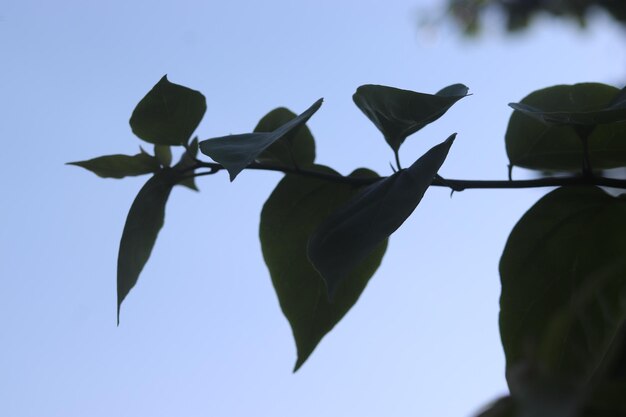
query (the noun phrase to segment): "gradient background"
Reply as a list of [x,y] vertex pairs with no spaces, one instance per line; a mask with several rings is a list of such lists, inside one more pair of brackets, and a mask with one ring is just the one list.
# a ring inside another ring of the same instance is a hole
[[[140,141],[133,136],[127,123],[134,106],[165,73],[174,82],[199,90],[207,97],[208,111],[197,132],[201,139],[250,131],[264,114],[281,105],[299,113],[323,95],[324,106],[308,123],[317,141],[317,161],[346,173],[362,165],[387,176],[393,156],[378,131],[351,102],[356,86],[370,82],[430,93],[457,81],[468,85],[473,95],[459,102],[442,119],[408,139],[401,154],[406,165],[454,131],[460,133],[440,174],[450,178],[505,179],[507,162],[503,137],[511,110],[506,106],[536,89],[555,84],[597,81],[621,85],[626,77],[625,34],[604,15],[596,15],[588,31],[581,32],[572,24],[545,19],[520,36],[504,36],[497,22],[477,42],[462,38],[450,22],[422,30],[416,23],[424,9],[436,10],[442,1],[239,1],[5,1],[0,4],[0,134],[2,151],[0,213],[0,415],[9,417],[126,416],[467,416],[507,390],[497,324],[499,288],[498,260],[509,232],[519,217],[547,190],[466,191],[450,197],[448,189],[431,189],[412,217],[394,234],[382,265],[356,306],[320,345],[298,374],[291,374],[296,352],[287,321],[283,318],[262,259],[258,237],[259,209],[281,176],[277,173],[245,172],[231,185],[225,173],[199,179],[200,194],[176,187],[167,206],[166,224],[138,284],[123,305],[120,328],[116,327],[116,256],[127,210],[146,177],[107,181],[63,163],[116,153],[136,154]],[[516,169],[516,179],[530,176]]]

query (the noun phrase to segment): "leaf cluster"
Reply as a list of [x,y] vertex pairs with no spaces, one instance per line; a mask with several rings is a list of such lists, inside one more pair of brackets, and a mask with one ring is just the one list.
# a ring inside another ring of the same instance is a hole
[[[306,124],[322,105],[322,98],[298,115],[281,106],[264,116],[252,132],[207,139],[192,138],[205,112],[206,104],[203,94],[171,82],[164,76],[136,107],[130,119],[131,130],[141,139],[155,146],[153,155],[141,148],[137,155],[110,155],[70,164],[85,168],[99,176],[113,178],[152,174],[131,205],[121,237],[118,259],[118,324],[121,304],[136,284],[164,223],[166,203],[176,184],[196,190],[195,178],[227,171],[232,182],[243,170],[270,170],[285,173],[261,209],[259,232],[262,252],[281,308],[292,329],[298,353],[294,370],[300,368],[323,338],[355,304],[381,263],[390,237],[414,211],[431,185],[449,186],[453,191],[472,187],[471,181],[447,180],[438,174],[456,138],[454,133],[403,169],[400,164],[399,151],[407,138],[443,116],[455,103],[469,94],[464,84],[453,84],[432,95],[378,85],[359,86],[353,97],[355,104],[372,121],[390,147],[397,163],[393,173],[385,178],[364,167],[346,176],[316,161],[314,138]],[[487,407],[480,416],[574,416],[626,415],[626,238],[626,195],[616,195],[594,185],[608,179],[598,176],[606,169],[626,167],[626,91],[600,83],[554,86],[536,91],[510,106],[514,109],[504,138],[510,164],[544,173],[567,173],[562,185],[539,200],[520,220],[510,234],[500,261],[502,292],[500,303],[500,327],[510,394]],[[181,153],[177,162],[173,163],[172,146]],[[510,180],[501,186],[514,189],[517,182]],[[559,185],[559,177],[550,179],[549,185]],[[199,151],[213,161],[200,160]]]

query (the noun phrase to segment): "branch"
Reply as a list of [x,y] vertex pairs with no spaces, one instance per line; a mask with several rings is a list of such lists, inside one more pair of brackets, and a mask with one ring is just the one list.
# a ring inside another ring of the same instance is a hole
[[[469,189],[513,189],[570,186],[588,186],[592,185],[626,189],[626,180],[596,176],[584,176],[550,177],[527,180],[479,180],[445,179],[438,175],[433,179],[432,186],[445,187],[457,192]],[[334,182],[351,184],[357,186],[369,185],[385,177],[373,178],[355,178],[299,168],[293,168],[276,165],[263,164],[254,162],[245,169],[271,171],[317,178]],[[192,169],[203,168],[209,168],[211,172],[198,173],[193,176],[197,176],[213,174],[225,169],[222,165],[216,163],[199,161]]]

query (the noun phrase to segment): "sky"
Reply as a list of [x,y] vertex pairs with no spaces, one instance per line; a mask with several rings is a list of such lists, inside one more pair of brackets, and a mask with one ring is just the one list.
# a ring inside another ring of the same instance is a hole
[[[260,208],[282,176],[278,173],[244,172],[232,184],[225,173],[199,179],[200,194],[177,186],[168,202],[165,225],[137,285],[123,304],[120,327],[116,326],[116,261],[118,245],[128,208],[146,177],[109,181],[64,163],[109,154],[135,154],[141,142],[132,133],[127,122],[135,105],[165,73],[171,81],[200,91],[207,97],[207,112],[196,133],[202,139],[251,131],[264,113],[283,105],[299,113],[322,96],[326,101],[308,124],[317,142],[317,161],[346,174],[361,166],[388,176],[393,155],[375,127],[355,107],[350,97],[359,85],[373,83],[432,93],[452,83],[465,83],[473,95],[460,101],[443,118],[408,139],[401,153],[406,165],[455,131],[459,135],[440,173],[445,178],[504,179],[508,170],[503,137],[511,110],[506,106],[534,90],[556,84],[596,81],[623,86],[626,60],[625,34],[604,15],[597,15],[584,33],[573,25],[544,18],[524,35],[506,36],[496,23],[479,40],[465,40],[449,22],[425,31],[416,25],[424,9],[436,9],[440,1],[401,0],[384,2],[365,0],[300,2],[286,1],[58,1],[8,0],[0,3],[0,106],[3,161],[0,167],[4,196],[0,201],[0,321],[0,415],[13,417],[130,416],[471,416],[486,403],[507,392],[497,323],[499,290],[498,260],[513,224],[546,190],[466,191],[452,195],[445,189],[430,189],[410,219],[392,237],[385,258],[357,304],[324,340],[296,375],[291,372],[296,356],[290,328],[281,313],[260,250],[258,227]],[[526,178],[532,174],[517,169],[513,177]]]

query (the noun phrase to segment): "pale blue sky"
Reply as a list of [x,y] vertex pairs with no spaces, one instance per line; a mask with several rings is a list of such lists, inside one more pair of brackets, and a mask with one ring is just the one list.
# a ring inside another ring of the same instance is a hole
[[63,163],[113,153],[134,153],[141,142],[131,134],[127,121],[136,103],[165,74],[174,82],[200,90],[207,96],[208,111],[197,132],[201,139],[250,131],[266,112],[281,105],[300,113],[321,96],[326,99],[322,108],[308,123],[317,141],[317,160],[344,173],[363,165],[386,175],[393,156],[375,128],[351,102],[355,87],[370,82],[431,93],[456,81],[468,85],[473,95],[459,102],[448,114],[407,141],[402,156],[407,163],[453,132],[460,133],[440,174],[458,178],[506,178],[506,160],[503,137],[511,110],[505,105],[536,89],[555,84],[588,81],[619,83],[626,79],[624,34],[601,15],[584,34],[568,24],[543,22],[522,36],[505,37],[495,28],[475,43],[462,39],[446,24],[434,35],[421,33],[416,25],[419,10],[440,1],[232,1],[7,1],[0,4],[0,133],[4,158],[0,170],[5,195],[0,201],[0,281],[2,329],[0,333],[0,415],[9,417],[130,416],[467,416],[506,390],[497,324],[499,288],[498,260],[511,227],[544,191],[467,191],[453,196],[443,189],[431,189],[413,215],[393,237],[382,265],[356,306],[322,342],[298,374],[291,373],[296,353],[290,330],[280,311],[258,244],[259,209],[281,176],[275,173],[243,172],[232,185],[225,174],[201,179],[199,195],[182,188],[174,190],[167,208],[166,223],[140,281],[123,306],[120,328],[116,327],[115,279],[117,248],[127,210],[146,177],[109,181]]

